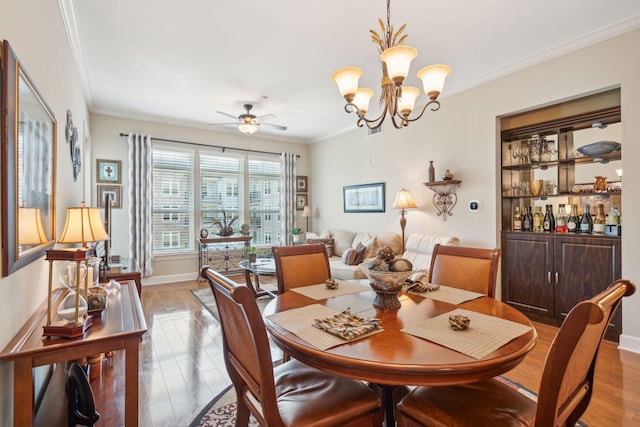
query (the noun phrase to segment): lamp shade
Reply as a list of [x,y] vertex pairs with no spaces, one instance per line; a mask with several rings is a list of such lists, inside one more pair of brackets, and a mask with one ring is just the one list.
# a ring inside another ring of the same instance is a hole
[[49,242],[42,225],[40,208],[19,208],[18,231],[18,243],[21,245],[38,245]]
[[99,208],[83,207],[79,207],[67,208],[67,212],[65,224],[60,238],[57,242],[61,243],[81,243],[102,241],[109,239],[102,222]]
[[364,115],[368,110],[370,101],[374,94],[374,91],[368,88],[359,88],[356,93],[355,98],[354,96],[353,102],[357,107],[360,112]]
[[256,132],[258,128],[254,125],[249,123],[243,123],[238,126],[238,128],[241,132],[245,134],[250,135]]
[[413,111],[417,97],[420,95],[420,91],[418,88],[411,86],[402,86],[401,91],[402,89],[401,96],[398,100],[398,110],[402,115],[406,117]]
[[333,72],[332,79],[338,86],[339,91],[342,96],[346,98],[350,97],[349,102],[357,92],[358,88],[358,82],[363,73],[362,69],[355,67],[345,67]]
[[414,201],[409,190],[403,188],[397,193],[393,208],[397,209],[418,208]]
[[401,85],[408,74],[412,60],[417,56],[417,51],[415,48],[408,46],[395,46],[397,47],[392,47],[385,50],[381,53],[381,60],[386,64],[388,77],[398,86]]
[[310,217],[311,215],[311,211],[309,206],[307,205],[305,205],[303,209],[303,211],[301,215],[303,217]]
[[436,99],[442,91],[445,81],[451,70],[449,66],[441,64],[436,64],[422,68],[417,74],[418,78],[422,80],[425,93],[432,99]]

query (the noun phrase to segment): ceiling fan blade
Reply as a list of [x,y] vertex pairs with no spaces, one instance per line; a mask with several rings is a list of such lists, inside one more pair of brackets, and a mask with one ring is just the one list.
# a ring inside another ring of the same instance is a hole
[[238,117],[221,111],[215,111],[218,113],[234,119],[238,119]]
[[264,115],[257,117],[261,122],[266,121],[264,120],[269,120],[277,118],[276,117],[276,116],[272,114],[267,114],[265,115]]
[[287,128],[288,127],[275,124],[267,123],[261,123],[261,126],[270,126],[277,129],[282,130],[287,130]]
[[209,123],[208,125],[212,126],[229,125],[238,125],[238,123],[236,122],[234,123]]

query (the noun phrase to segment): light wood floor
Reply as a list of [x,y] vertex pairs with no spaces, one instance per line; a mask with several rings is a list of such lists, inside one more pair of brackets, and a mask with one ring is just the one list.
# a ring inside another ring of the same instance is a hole
[[[140,418],[142,426],[188,426],[197,413],[220,391],[230,383],[222,358],[220,328],[214,318],[193,296],[190,290],[199,287],[206,287],[205,282],[192,282],[143,287],[142,303],[148,327],[141,346],[140,389]],[[640,426],[640,354],[618,350],[615,343],[605,341],[601,348],[596,370],[596,379],[592,401],[582,419],[591,427]],[[539,339],[535,348],[519,366],[504,375],[532,390],[537,391],[540,374],[548,348],[558,328],[536,323]],[[238,275],[234,280],[243,281]]]

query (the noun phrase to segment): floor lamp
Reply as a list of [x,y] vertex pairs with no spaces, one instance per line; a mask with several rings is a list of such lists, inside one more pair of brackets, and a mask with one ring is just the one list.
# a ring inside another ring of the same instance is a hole
[[309,217],[311,217],[311,211],[309,206],[307,205],[305,205],[301,216],[306,218],[306,231],[309,232]]
[[396,209],[401,209],[401,215],[400,224],[402,232],[402,254],[405,250],[405,233],[406,219],[405,217],[406,209],[413,208],[418,208],[414,201],[409,190],[403,188],[397,193],[393,208]]

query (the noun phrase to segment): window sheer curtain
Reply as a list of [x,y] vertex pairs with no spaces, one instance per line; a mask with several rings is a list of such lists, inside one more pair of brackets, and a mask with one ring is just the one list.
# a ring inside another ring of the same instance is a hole
[[151,136],[131,133],[128,136],[129,158],[129,256],[136,259],[143,277],[151,276],[153,272],[153,242],[152,217],[153,197],[152,174],[152,145]]
[[288,245],[292,243],[292,238],[288,231],[295,227],[296,215],[296,161],[297,157],[295,153],[281,153],[280,159],[281,163],[280,200],[281,204],[281,227],[280,238],[281,244]]

